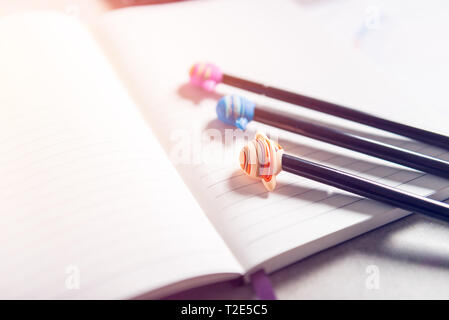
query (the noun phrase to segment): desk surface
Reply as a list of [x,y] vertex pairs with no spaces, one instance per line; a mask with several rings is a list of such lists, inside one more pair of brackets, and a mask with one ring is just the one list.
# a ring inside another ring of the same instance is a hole
[[[420,298],[449,299],[449,227],[444,223],[413,215],[400,220],[312,256],[273,274],[270,277],[278,298],[287,299],[391,299]],[[55,9],[78,15],[88,21],[95,18],[102,12],[131,3],[152,2],[151,0],[66,0],[17,0],[0,3],[0,16],[10,13],[35,9]],[[198,299],[250,299],[255,297],[249,285],[237,287],[228,283],[221,283],[191,290],[173,296],[173,298]],[[311,14],[328,26],[334,32],[338,32],[338,17],[334,15],[338,1],[319,1],[312,6],[310,1],[297,0],[310,8]],[[383,8],[374,6],[377,1],[370,1],[370,4],[363,2],[368,29],[372,30],[378,27],[375,23],[383,23]],[[363,49],[377,61],[384,57],[377,51],[372,51],[365,41]],[[355,0],[345,1],[346,15],[349,15],[348,6]],[[363,29],[355,35],[367,36]],[[340,30],[346,30],[351,27],[347,24]],[[386,10],[390,17],[395,12]],[[396,75],[404,70],[395,69]],[[439,1],[432,0],[428,3],[434,4]],[[394,59],[387,60],[393,66]],[[360,0],[356,10],[360,10]],[[328,19],[331,14],[334,19]],[[380,41],[378,36],[374,41]]]

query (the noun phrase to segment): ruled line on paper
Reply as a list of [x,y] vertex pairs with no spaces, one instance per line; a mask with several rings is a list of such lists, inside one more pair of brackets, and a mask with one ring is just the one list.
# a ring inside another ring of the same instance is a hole
[[[15,158],[14,159],[10,159],[11,162],[15,162],[30,155],[35,154],[42,151],[61,145],[66,145],[66,144],[71,142],[72,141],[82,141],[87,140],[88,136],[79,136],[81,137],[70,139],[61,139],[61,141],[47,145],[45,145],[33,150],[29,150],[26,152],[19,155]],[[11,152],[12,150],[8,151]]]
[[[217,195],[216,198],[218,198],[230,192],[241,189],[241,188],[246,187],[250,185],[255,185],[261,182],[257,180],[256,182],[247,184],[243,184],[235,187],[231,189]],[[340,155],[332,155],[334,156],[322,161],[327,161],[335,157],[340,157]],[[317,153],[322,152],[322,150],[317,150],[310,153],[309,154],[309,155]],[[226,206],[220,209],[223,210],[231,206]],[[262,195],[260,194],[268,193],[267,191],[264,192],[256,195]],[[229,179],[227,179],[223,181],[229,181]],[[242,199],[242,201],[246,200],[247,199]],[[250,197],[251,199],[251,196]]]
[[213,183],[207,186],[206,185],[206,189],[208,189],[217,185],[221,183],[230,181],[231,180],[245,175],[244,173],[240,173],[238,174],[232,175],[231,177],[220,180]]
[[[277,204],[281,201],[286,201],[308,192],[316,190],[316,189],[300,191],[298,194],[290,195],[282,199],[274,201],[270,203],[259,206],[257,208],[249,207],[242,213],[236,214],[228,219],[229,222],[242,218],[245,214],[260,210],[273,205]],[[236,200],[221,209],[221,212],[226,211],[235,204],[239,204],[242,202],[250,203],[254,197],[260,196],[266,193],[265,191],[263,192],[254,194],[248,197]],[[391,177],[402,172],[405,172],[405,170],[393,168],[389,168],[394,172],[387,173],[389,174],[374,177],[372,180],[376,181]],[[356,174],[365,174],[380,169],[385,169],[385,165],[377,165],[375,164],[362,171],[357,171]],[[349,167],[357,163],[363,163],[367,161],[357,159],[346,164],[340,167],[342,168]],[[243,188],[249,186],[245,184],[242,186],[240,185],[224,192],[223,194],[229,193],[239,188]],[[317,204],[336,195],[332,195],[312,202]],[[281,186],[278,188],[284,188],[292,185],[296,182],[292,182]],[[424,175],[419,175],[416,177],[411,178],[408,182],[410,182],[423,176]],[[298,210],[295,208],[285,211],[286,215],[291,211]],[[271,219],[271,217],[257,223],[262,223]],[[413,174],[419,174],[418,171],[409,171]],[[334,156],[322,162],[326,162],[336,157]],[[446,153],[444,152],[439,152],[438,157]],[[406,184],[407,182],[402,182],[398,186]],[[427,147],[423,146],[420,150]],[[403,142],[408,144],[408,141]],[[218,197],[222,194],[220,194],[215,197]],[[245,231],[245,228],[240,230]],[[340,158],[340,155],[336,156]]]
[[[140,259],[131,263],[127,263],[126,266],[116,271],[112,274],[108,274],[105,276],[100,276],[94,281],[84,288],[88,291],[114,280],[116,281],[124,277],[131,272],[135,273],[148,268],[150,266],[153,268],[162,265],[170,264],[173,265],[179,263],[179,258],[184,257],[190,259],[204,259],[205,256],[215,256],[217,260],[224,259],[228,257],[218,253],[214,250],[210,250],[209,252],[201,251],[191,251],[187,252],[183,251],[175,255],[169,256],[164,259],[154,259],[148,258],[144,259]],[[63,299],[67,297],[67,290],[61,291],[55,297],[55,299]],[[82,297],[82,292],[69,297],[73,298]],[[34,295],[31,292],[29,296]]]
[[204,174],[200,175],[200,178],[201,180],[211,175],[212,174],[225,170],[229,169],[229,166],[225,166],[218,169],[215,169],[211,171]]
[[[259,206],[255,208],[250,208],[233,216],[230,220],[235,220],[243,217],[247,214],[252,213],[250,212],[261,210],[259,209],[270,207],[268,206],[276,205],[280,202],[286,201],[298,196],[299,195],[303,195],[312,192],[317,191],[317,189],[310,189],[308,190],[299,192],[299,193],[280,199],[264,205]],[[395,170],[395,171],[386,175],[376,177],[371,180],[378,181],[395,175],[406,171],[402,170]],[[376,166],[369,169],[364,172],[359,173],[365,173],[382,167]],[[327,199],[329,197],[325,197],[312,202],[314,203],[318,203]],[[421,176],[419,172],[412,172],[419,175],[418,177],[409,180],[412,181],[427,174],[421,174]],[[281,216],[284,214],[289,212],[289,210],[276,214],[276,216]],[[295,182],[285,185],[285,188],[295,184]],[[302,208],[301,206],[290,209],[295,210]],[[279,188],[284,187],[283,185]]]
[[252,182],[248,182],[247,184],[243,184],[239,186],[226,191],[221,193],[214,198],[217,199],[225,195],[234,191],[242,189],[249,186],[256,185],[260,184],[260,180],[254,181],[254,178]]
[[[305,191],[302,191],[298,193],[270,203],[256,208],[252,208],[244,212],[240,212],[234,216],[231,220],[235,220],[243,217],[250,212],[257,211],[263,208],[265,209],[266,207],[279,204],[279,202],[290,200],[299,196],[300,195],[304,195],[311,192],[322,191],[318,189],[310,189],[304,186]],[[303,208],[305,206],[299,206],[280,213],[276,213],[276,217],[279,217],[285,214],[290,212],[291,210],[295,210]],[[315,204],[325,200],[332,197],[334,195],[330,195],[323,198],[317,199],[309,204]],[[386,178],[393,175],[401,171],[394,171],[396,172],[379,177],[375,181]],[[296,184],[298,182],[293,182],[284,186],[288,187]],[[261,223],[264,221],[260,221],[256,223]]]
[[[270,216],[266,219],[260,220],[253,224],[241,227],[240,231],[247,231],[265,222],[269,221],[273,219],[279,219],[288,215],[293,212],[321,203],[332,198],[341,196],[344,194],[332,194],[323,198],[306,204],[292,208],[276,214],[275,216]],[[393,187],[398,187],[425,176],[425,174],[422,174],[405,182],[397,184]],[[336,209],[341,208],[347,205],[346,203],[345,205],[334,208]],[[352,197],[357,197],[366,198],[360,196],[355,195]],[[310,190],[304,193],[311,191],[315,190]],[[352,202],[348,203],[349,204]]]
[[[247,244],[249,246],[261,240],[276,234],[287,229],[291,228],[304,222],[310,220],[329,214],[333,212],[351,205],[357,202],[359,202],[365,200],[370,200],[370,199],[362,197],[359,198],[344,205],[343,205],[318,214],[304,219],[292,224],[290,224],[282,228],[276,230],[272,230],[254,239],[249,240]],[[394,187],[400,187],[398,186],[404,185],[412,181],[422,177],[426,175],[427,174],[423,174],[418,177],[416,177],[405,182],[399,184]]]
[[[235,201],[228,205],[220,209],[222,210],[222,211],[229,208],[242,201],[248,200],[247,199],[249,198],[244,198],[239,201]],[[320,160],[323,162],[325,162],[331,160],[331,159],[341,157],[341,155],[334,155],[326,159]],[[264,193],[257,194],[253,196],[248,197],[250,198],[253,198],[254,196],[264,194],[269,192],[267,191],[262,192]],[[236,188],[234,188],[226,192],[231,192],[235,190],[238,190],[236,189],[241,187],[239,186]],[[358,162],[363,160],[356,160],[358,161],[354,161],[353,163]],[[318,150],[318,152],[321,152],[321,150]],[[316,152],[312,152],[311,154],[315,153]],[[255,182],[254,184],[256,184]]]
[[[59,196],[58,201],[52,201],[52,204],[62,204],[68,201],[72,201],[76,199],[80,199],[88,193],[87,191],[94,191],[97,189],[87,189],[89,182],[94,182],[100,179],[115,177],[118,175],[128,176],[132,173],[138,173],[142,171],[139,167],[133,170],[110,172],[99,175],[92,175],[87,179],[78,180],[69,184],[59,187],[51,192],[36,195],[34,196],[47,197],[56,195],[62,191],[68,191],[78,186],[82,183],[84,187],[84,191],[78,194],[72,195],[71,193],[69,197],[61,198]],[[35,185],[31,188],[14,193],[15,197],[18,198],[25,192],[29,192],[42,186],[57,180],[61,180],[59,176]],[[26,209],[28,206],[33,205],[34,200],[32,199],[26,200],[28,201],[23,200],[19,203],[14,205],[14,210]],[[133,183],[140,182],[142,183],[151,181],[150,176],[140,180],[132,180]],[[117,185],[109,184],[107,186],[102,188],[101,191],[117,188]],[[17,217],[22,215],[15,214],[13,219],[4,222],[9,223],[20,221]],[[42,211],[41,214],[33,215],[33,219],[42,215],[46,215]],[[11,200],[11,196],[2,199]],[[25,212],[22,216],[24,217],[29,216]],[[120,181],[120,184],[125,181]]]
[[[219,181],[215,182],[208,186],[208,188],[218,185],[219,183],[223,183],[228,181],[231,179],[232,179],[237,176],[242,176],[245,174],[243,173],[235,173],[222,179]],[[228,165],[227,166],[214,170],[208,172],[200,176],[200,179],[205,179],[203,178],[209,177],[214,173],[221,171],[228,170],[232,167]],[[316,150],[301,156],[304,156],[315,153],[322,152],[322,150]],[[232,188],[231,190],[228,191],[232,191]],[[220,194],[219,196],[216,197],[220,197]]]
[[[119,150],[111,150],[107,152],[101,152],[101,153],[85,155],[80,157],[73,157],[69,160],[66,160],[56,165],[52,165],[51,168],[54,169],[71,165],[75,162],[82,160],[89,159],[93,160],[97,157],[101,157],[110,156],[114,154],[120,154],[123,152],[123,148]],[[32,179],[41,174],[41,172],[35,172],[34,174],[28,175],[24,179],[20,180],[15,179],[15,182],[18,182],[23,183],[28,181]],[[81,170],[89,168],[89,166],[87,166],[83,168],[76,168]],[[54,178],[50,180],[45,180],[49,182],[51,181],[56,178]],[[28,191],[30,189],[24,189],[24,191]],[[145,158],[144,158],[140,158],[138,159],[145,160]],[[146,159],[150,160],[152,158],[150,157]]]
[[[51,159],[54,157],[60,156],[66,154],[71,153],[74,151],[86,149],[90,147],[97,147],[101,145],[105,145],[110,144],[114,141],[102,141],[104,142],[92,143],[91,143],[75,147],[71,147],[53,154],[51,154],[43,158],[40,158],[34,161],[30,162],[25,166],[14,169],[21,171],[23,170]],[[21,157],[19,157],[12,160],[9,162],[16,162],[21,159],[25,158],[25,156]],[[33,154],[36,152],[31,152],[28,154]],[[55,144],[50,147],[58,146]],[[13,174],[12,170],[9,174]]]
[[[200,180],[202,180],[216,173],[222,171],[227,170],[231,167],[228,165],[222,167],[216,168],[200,175]],[[289,149],[291,150],[295,150],[299,148],[302,148],[306,150],[314,150],[310,152],[310,153],[321,152],[323,151],[321,150],[317,150],[307,146],[301,146],[303,145],[298,146],[297,144],[291,143],[294,147]],[[287,150],[290,144],[284,143],[283,142],[283,147],[287,148]],[[299,154],[297,155],[304,156],[305,156],[309,154],[309,153],[305,153],[307,154]],[[199,165],[195,165],[195,168],[199,167],[203,164],[197,164]]]
[[[15,143],[13,147],[11,148],[2,148],[0,152],[4,154],[9,154],[14,151],[31,145],[35,145],[35,143],[41,141],[45,141],[46,138],[53,138],[57,136],[57,132],[52,132],[48,134],[42,136],[38,136],[34,135],[29,130],[25,130],[27,131],[24,131],[24,136],[32,136],[33,138],[21,143]],[[88,136],[86,135],[80,135],[77,137],[73,137],[73,140],[77,140],[80,138],[88,138]],[[19,141],[18,137],[14,137],[14,141]],[[71,139],[63,138],[61,140],[65,141]],[[40,151],[38,148],[36,151]],[[11,137],[10,140],[11,142]]]
[[[33,239],[32,242],[22,242],[20,247],[17,244],[23,235],[26,235],[25,231],[31,231],[26,229],[21,229],[20,232],[16,232],[12,235],[8,236],[8,241],[15,243],[15,247],[9,247],[10,251],[3,251],[2,254],[7,253],[13,254],[14,252],[21,251],[25,252],[27,247],[33,244],[33,249],[36,250],[43,248],[42,246],[47,246],[52,239],[60,237],[62,238],[65,233],[73,230],[73,218],[82,218],[77,220],[77,225],[82,225],[87,222],[91,225],[95,222],[106,218],[107,217],[108,221],[115,215],[119,215],[125,209],[132,209],[145,208],[145,202],[141,202],[138,206],[133,201],[133,205],[126,204],[126,208],[118,207],[108,208],[107,216],[101,215],[105,212],[98,210],[99,216],[98,214],[93,216],[88,212],[82,210],[95,208],[100,209],[101,205],[106,203],[102,201],[87,206],[76,208],[76,210],[68,211],[60,210],[66,214],[70,214],[72,220],[68,220],[63,216],[56,216],[51,219],[33,221],[33,223],[28,227],[32,228],[33,225],[37,225],[42,222],[46,222],[39,227],[39,231],[46,236],[37,239]],[[93,235],[85,232],[80,234],[80,237]],[[49,224],[51,221],[53,223],[58,220],[63,223],[55,224]],[[6,264],[1,264],[0,269],[5,268]],[[54,232],[45,233],[46,229]],[[115,198],[113,199],[126,200],[124,196],[122,199]],[[150,180],[145,182],[149,184]],[[35,244],[40,244],[40,246]]]
[[[221,183],[228,182],[233,179],[240,177],[247,176],[243,173],[237,173],[239,174],[234,174],[227,178],[222,179],[206,187],[208,189],[217,185]],[[227,193],[240,189],[243,187],[254,184],[257,184],[255,183],[250,183],[245,185],[239,186],[236,187],[219,194],[215,197],[216,199],[221,197]],[[311,152],[308,154],[307,155],[315,153],[320,152],[321,152],[321,150],[318,150]],[[302,155],[305,156],[307,156],[306,155]],[[230,167],[225,167],[228,168]]]
[[[45,124],[45,129],[41,126],[32,126],[32,125],[28,127],[22,126],[19,135],[16,131],[8,130],[8,133],[6,135],[2,135],[2,139],[0,140],[0,144],[4,144],[13,140],[15,141],[22,137],[26,137],[31,136],[35,137],[37,132],[46,131],[51,128],[55,128],[59,130],[61,120],[57,117],[52,117],[51,120],[47,120]],[[17,130],[18,126],[22,124],[24,118],[20,118],[20,120],[14,128]],[[53,124],[57,124],[58,126],[52,127]],[[26,112],[27,115],[30,112]],[[11,125],[11,122],[8,123]]]

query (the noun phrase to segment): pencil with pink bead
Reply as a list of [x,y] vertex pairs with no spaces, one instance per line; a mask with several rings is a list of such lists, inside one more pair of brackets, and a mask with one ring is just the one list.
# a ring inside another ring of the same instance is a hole
[[397,122],[358,110],[316,98],[270,86],[241,78],[222,72],[219,67],[211,63],[195,63],[190,70],[190,79],[191,83],[208,91],[212,91],[220,83],[235,87],[292,104],[366,125],[375,128],[390,132],[419,141],[440,147],[449,150],[449,137],[442,134],[433,132]]

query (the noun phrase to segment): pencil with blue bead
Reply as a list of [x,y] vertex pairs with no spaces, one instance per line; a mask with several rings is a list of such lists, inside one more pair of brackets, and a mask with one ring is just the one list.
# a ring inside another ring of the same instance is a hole
[[239,95],[228,95],[220,99],[217,104],[216,108],[217,118],[223,122],[238,128],[244,130],[250,121],[255,121],[328,143],[378,158],[382,159],[421,171],[442,177],[449,178],[449,162],[433,157],[397,147],[359,136],[327,126],[306,121],[295,115],[257,106],[255,103]]
[[393,133],[432,145],[449,150],[449,137],[445,135],[433,132],[394,121],[351,108],[312,97],[266,85],[227,74],[222,72],[218,66],[210,63],[195,63],[190,70],[190,79],[191,83],[208,91],[212,91],[220,83],[221,83],[282,101],[348,120]]

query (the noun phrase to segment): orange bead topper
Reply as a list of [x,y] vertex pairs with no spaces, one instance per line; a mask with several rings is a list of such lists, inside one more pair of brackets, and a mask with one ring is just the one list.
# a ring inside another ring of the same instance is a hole
[[257,133],[255,139],[249,142],[241,151],[239,156],[240,166],[243,171],[249,176],[254,178],[261,179],[265,187],[270,191],[274,190],[276,183],[276,176],[282,169],[282,157],[283,151],[282,147],[261,133]]

